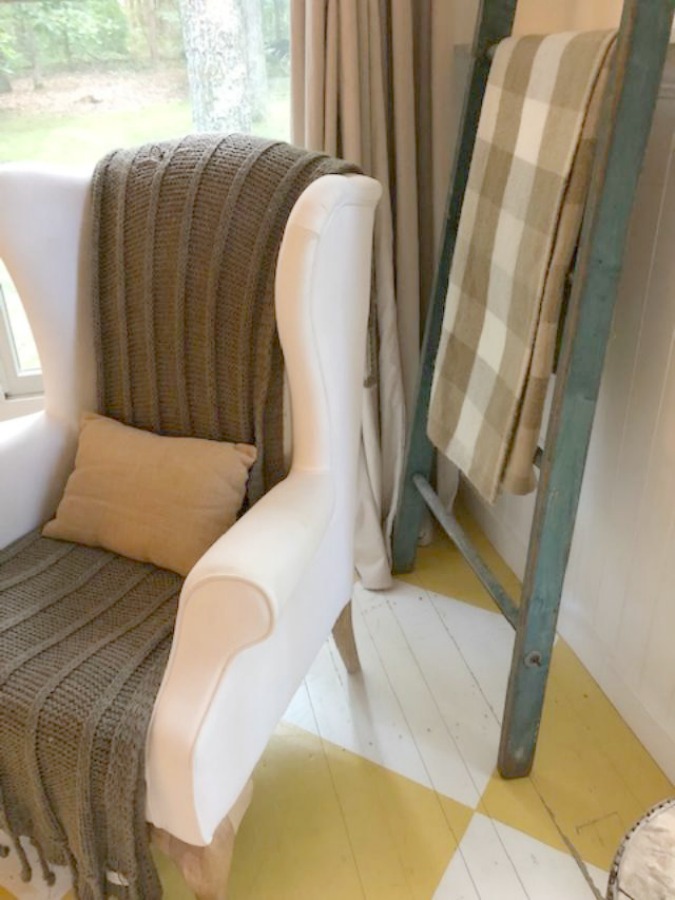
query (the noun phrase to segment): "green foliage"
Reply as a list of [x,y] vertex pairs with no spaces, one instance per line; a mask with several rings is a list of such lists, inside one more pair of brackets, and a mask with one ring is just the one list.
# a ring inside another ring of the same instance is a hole
[[265,42],[268,46],[288,39],[290,27],[289,21],[290,15],[289,9],[290,5],[290,0],[256,0],[262,5],[263,25]]
[[[183,56],[183,40],[180,16],[179,0],[0,0],[0,72],[11,76],[32,74],[35,86],[40,86],[43,76],[62,71],[75,71],[97,66],[116,66],[156,65],[162,60],[177,60]],[[261,4],[265,51],[268,71],[271,77],[288,76],[290,62],[289,39],[289,0],[245,0]]]
[[160,55],[165,58],[183,57],[183,43],[182,30],[178,0],[160,0],[157,5],[157,12]]
[[273,76],[286,76],[290,70],[290,42],[289,38],[290,28],[290,0],[257,0],[262,6],[264,39],[266,59],[269,73]]
[[[42,74],[87,68],[93,65],[123,63],[127,65],[155,63],[163,59],[180,59],[183,54],[182,32],[178,0],[4,0],[0,0],[0,70],[12,75],[32,73],[37,85]],[[265,51],[270,75],[287,75],[289,66],[289,0],[245,0],[260,3],[262,9]]]
[[177,59],[183,56],[183,43],[179,9],[179,0],[123,0],[130,28],[130,40],[131,56],[137,60],[149,60],[154,64],[160,59]]
[[3,58],[2,67],[13,73],[25,71],[50,71],[78,67],[96,62],[119,60],[128,54],[128,25],[118,0],[27,0],[15,0],[0,7],[0,52]]
[[10,30],[4,27],[3,20],[7,17],[2,14],[8,10],[0,8],[0,70],[10,73],[14,71],[19,62],[20,58],[15,46],[14,36]]

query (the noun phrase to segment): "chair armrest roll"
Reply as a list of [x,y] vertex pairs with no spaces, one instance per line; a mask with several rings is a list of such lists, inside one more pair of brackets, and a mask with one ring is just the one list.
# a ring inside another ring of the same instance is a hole
[[325,535],[333,511],[334,489],[331,476],[325,472],[294,471],[255,505],[207,551],[188,576],[182,592],[172,650],[156,703],[148,739],[148,814],[151,821],[162,828],[168,822],[181,822],[181,830],[192,842],[199,833],[208,844],[210,828],[200,821],[195,804],[195,749],[201,730],[206,726],[210,708],[233,660],[242,650],[268,638]]
[[232,580],[248,583],[264,596],[271,622],[278,616],[320,543],[333,510],[334,493],[333,478],[326,472],[295,471],[268,493],[210,548],[194,567],[187,578],[181,603],[186,607],[192,602],[191,598],[206,584],[215,579],[225,586]]

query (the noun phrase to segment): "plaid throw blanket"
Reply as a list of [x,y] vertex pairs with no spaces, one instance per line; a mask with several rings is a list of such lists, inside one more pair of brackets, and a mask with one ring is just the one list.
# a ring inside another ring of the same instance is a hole
[[500,487],[515,493],[526,493],[535,487],[533,466],[547,386],[553,368],[561,303],[580,228],[595,144],[600,108],[614,32],[583,32],[507,39],[499,45],[491,68],[461,216],[446,302],[442,335],[434,375],[427,433],[434,445],[459,467],[486,500],[494,502]]

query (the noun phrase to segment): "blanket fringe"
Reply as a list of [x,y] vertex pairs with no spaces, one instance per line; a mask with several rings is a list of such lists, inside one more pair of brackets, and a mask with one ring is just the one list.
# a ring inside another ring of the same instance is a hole
[[40,844],[33,840],[32,843],[37,853],[40,864],[42,875],[44,880],[49,886],[53,886],[56,881],[56,876],[53,870],[52,870]]
[[20,839],[21,838],[14,834],[10,834],[12,844],[19,859],[21,870],[20,876],[22,881],[26,883],[31,881],[32,877],[32,868],[28,859],[25,849],[22,844]]

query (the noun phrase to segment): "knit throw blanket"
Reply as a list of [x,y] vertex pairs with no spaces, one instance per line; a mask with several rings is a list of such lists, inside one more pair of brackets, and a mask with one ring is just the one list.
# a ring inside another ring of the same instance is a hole
[[[100,411],[132,425],[166,434],[255,443],[261,462],[251,480],[250,503],[282,477],[282,358],[276,334],[273,297],[275,265],[287,218],[297,198],[309,183],[323,174],[355,170],[346,164],[282,144],[239,136],[198,136],[109,154],[97,167],[93,181],[95,331],[98,348]],[[182,580],[174,574],[100,550],[47,539],[35,533],[0,552],[0,821],[22,861],[24,878],[32,874],[19,837],[28,837],[37,848],[45,876],[50,880],[49,863],[70,865],[79,900],[101,900],[114,892],[132,900],[158,900],[162,894],[149,852],[145,807],[144,753],[150,717],[168,657]]]
[[311,182],[322,175],[358,171],[350,164],[283,144],[243,135],[196,135],[180,141],[146,145],[137,149],[113,152],[101,161],[94,175],[94,232],[99,254],[94,287],[97,316],[100,412],[128,424],[158,433],[255,444],[259,453],[249,479],[248,498],[251,504],[283,477],[283,363],[275,324],[274,287],[276,261],[285,224],[296,200]]
[[134,900],[161,897],[161,891],[149,852],[145,819],[144,748],[150,715],[169,652],[182,579],[175,574],[98,549],[43,538],[34,532],[0,553],[0,821],[22,863],[22,878],[30,880],[32,869],[18,837],[28,837],[37,849],[44,877],[51,884],[54,879],[49,863],[70,866],[77,896],[83,900],[102,900],[114,892]]
[[493,503],[500,489],[526,494],[536,486],[533,468],[547,388],[553,368],[564,289],[578,239],[591,172],[601,104],[615,32],[587,32],[507,39],[500,43],[494,58],[483,104],[451,270],[440,346],[436,361],[427,431],[435,446],[455,463],[485,499]]

